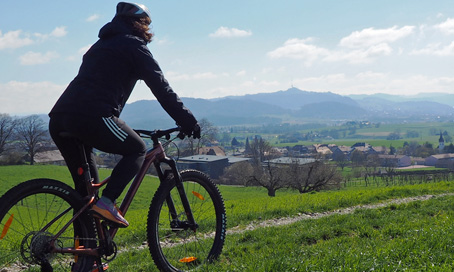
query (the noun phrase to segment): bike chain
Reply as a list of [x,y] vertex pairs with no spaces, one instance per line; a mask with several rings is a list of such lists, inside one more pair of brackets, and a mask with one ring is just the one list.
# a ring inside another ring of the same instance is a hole
[[[104,261],[109,262],[115,259],[117,255],[118,249],[118,248],[115,242],[113,240],[112,243],[114,250],[112,254],[108,256],[107,255],[103,255],[101,256]],[[79,238],[79,240],[90,241],[96,241],[98,245],[101,240],[102,239],[96,238]],[[57,239],[57,241],[63,239],[74,240],[74,237],[59,237],[59,239]]]

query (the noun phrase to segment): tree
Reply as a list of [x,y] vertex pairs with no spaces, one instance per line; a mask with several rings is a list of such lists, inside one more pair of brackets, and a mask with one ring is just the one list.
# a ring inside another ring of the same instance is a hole
[[354,166],[359,166],[363,164],[365,160],[365,154],[362,152],[356,149],[351,153],[351,161]]
[[333,154],[333,160],[336,161],[337,164],[343,171],[346,165],[347,166],[349,164],[349,160],[347,155],[346,154],[342,152],[343,153],[336,153],[336,155]]
[[34,164],[34,158],[36,153],[40,151],[42,146],[40,144],[46,139],[47,133],[47,129],[45,129],[45,124],[43,120],[37,115],[31,115],[31,116],[19,119],[16,127],[16,132],[21,146],[27,153],[29,157],[31,166]]
[[0,114],[0,155],[7,150],[6,146],[11,139],[14,134],[14,130],[17,122],[7,114]]
[[284,188],[288,186],[287,181],[285,177],[286,171],[282,168],[272,164],[269,160],[263,165],[256,165],[253,168],[253,175],[249,179],[247,184],[258,186],[261,186],[267,189],[269,197],[274,197],[277,190]]
[[243,161],[244,162],[239,162],[232,165],[226,169],[225,169],[224,173],[220,178],[222,184],[233,185],[247,185],[250,179],[253,175],[253,171],[254,171],[253,167],[249,162]]
[[270,161],[277,156],[273,153],[273,149],[270,143],[266,141],[261,138],[255,137],[250,145],[251,157],[252,155],[253,175],[249,179],[247,185],[261,186],[267,189],[269,196],[275,196],[276,190],[283,188],[287,186],[286,181],[284,176],[285,172],[280,168],[274,164]]
[[292,188],[296,189],[301,193],[305,193],[319,190],[329,185],[333,185],[338,186],[342,178],[340,174],[335,165],[331,165],[327,164],[320,160],[307,164],[301,164],[296,160],[290,165],[286,176],[287,180],[287,184]]

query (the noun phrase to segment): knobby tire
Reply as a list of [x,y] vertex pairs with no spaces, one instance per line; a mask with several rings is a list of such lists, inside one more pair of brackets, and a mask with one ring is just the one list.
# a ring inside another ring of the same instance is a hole
[[[48,179],[37,179],[24,182],[11,189],[0,198],[0,271],[90,271],[94,263],[93,257],[85,256],[74,256],[69,254],[49,253],[48,248],[48,242],[73,216],[74,212],[80,210],[83,206],[83,199],[76,191],[69,186],[59,181]],[[87,248],[96,245],[93,219],[84,213],[57,239],[56,244],[60,247],[74,247],[76,243]],[[49,222],[67,209],[70,210],[44,231],[40,231]]]
[[[147,237],[150,252],[155,263],[161,271],[184,271],[191,270],[211,262],[219,256],[224,244],[226,228],[226,214],[223,200],[217,187],[208,176],[199,171],[193,170],[183,170],[181,174],[186,194],[193,214],[198,227],[196,231],[184,227],[187,220],[175,182],[172,176],[162,183],[154,195],[148,214],[147,227]],[[171,218],[166,198],[171,195],[178,215],[176,219]]]

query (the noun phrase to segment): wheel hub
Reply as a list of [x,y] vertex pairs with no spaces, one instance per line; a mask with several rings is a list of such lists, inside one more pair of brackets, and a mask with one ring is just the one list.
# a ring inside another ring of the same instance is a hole
[[53,235],[49,233],[45,232],[38,232],[34,231],[27,234],[22,241],[21,246],[21,254],[23,258],[27,263],[34,264],[41,264],[48,263],[50,258],[51,258],[51,254],[50,250],[51,248],[50,243],[53,237]]

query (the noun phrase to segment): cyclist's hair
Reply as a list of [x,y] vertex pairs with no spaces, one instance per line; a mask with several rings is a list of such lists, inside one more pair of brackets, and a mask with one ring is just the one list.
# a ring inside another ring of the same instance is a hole
[[152,20],[148,17],[137,18],[131,17],[123,17],[123,18],[126,22],[126,23],[132,27],[133,35],[137,36],[145,40],[147,44],[151,42],[154,35],[150,30],[149,26]]

